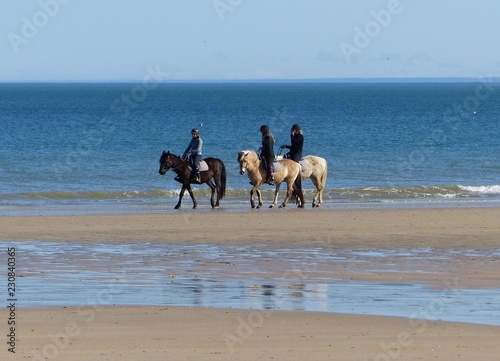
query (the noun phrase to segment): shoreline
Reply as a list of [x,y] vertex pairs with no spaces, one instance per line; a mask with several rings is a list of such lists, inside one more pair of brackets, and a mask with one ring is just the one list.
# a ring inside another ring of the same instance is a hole
[[[53,192],[10,194],[0,199],[0,216],[59,215],[125,214],[178,213],[174,208],[177,202],[179,189],[174,190],[155,190],[139,192],[133,191],[92,191],[71,193],[67,192]],[[329,189],[324,191],[322,209],[327,210],[389,209],[430,208],[500,208],[499,186],[480,186],[474,187],[452,186],[446,191],[440,186],[421,186],[398,189],[384,188]],[[251,211],[248,189],[231,189],[221,203],[220,210],[227,212]],[[193,191],[198,202],[197,212],[211,211],[209,190],[204,188],[195,188]],[[262,191],[265,209],[270,205],[274,197],[274,188],[264,188]],[[315,189],[304,189],[306,208],[310,208]],[[186,194],[183,199],[182,206],[183,211],[191,210],[192,204],[190,197]],[[283,200],[285,191],[281,188],[279,200]],[[459,195],[455,189],[462,187],[464,194]],[[288,204],[287,208],[295,208],[295,205]],[[466,190],[471,187],[478,190]]]

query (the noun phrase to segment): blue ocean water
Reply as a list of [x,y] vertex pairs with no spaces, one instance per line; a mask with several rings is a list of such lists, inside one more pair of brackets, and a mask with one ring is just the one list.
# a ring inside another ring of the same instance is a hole
[[[0,84],[0,214],[11,214],[24,209],[59,207],[96,207],[110,207],[118,211],[130,206],[137,212],[173,205],[181,189],[171,173],[161,177],[158,173],[158,161],[163,149],[180,155],[190,141],[190,129],[198,126],[204,143],[204,155],[223,159],[228,172],[228,195],[221,205],[225,208],[248,204],[249,179],[238,174],[237,153],[243,149],[258,149],[260,145],[259,126],[268,124],[276,139],[276,153],[279,145],[289,143],[289,131],[293,123],[300,123],[304,130],[305,142],[304,154],[314,154],[325,158],[329,166],[325,204],[333,207],[347,204],[424,202],[441,201],[453,205],[459,202],[492,203],[500,202],[500,86],[486,82],[472,83],[291,83],[161,84],[145,87],[140,84]],[[201,207],[208,207],[208,187],[201,185],[196,193]],[[305,181],[306,201],[311,202],[313,184]],[[267,186],[265,197],[270,197],[272,188]],[[185,206],[191,206],[188,196]]]

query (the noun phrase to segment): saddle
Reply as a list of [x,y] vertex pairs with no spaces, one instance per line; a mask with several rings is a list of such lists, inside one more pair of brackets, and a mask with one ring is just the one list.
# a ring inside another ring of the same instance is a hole
[[274,172],[278,172],[282,171],[282,166],[280,162],[278,162],[280,161],[275,159],[273,162],[273,166]]
[[301,172],[302,172],[306,171],[308,167],[306,161],[305,163],[304,159],[301,159],[299,162],[300,167],[301,165]]
[[[281,165],[279,162],[279,160],[286,159],[281,156],[277,156],[275,160],[273,162],[273,167],[276,172],[278,172],[282,170],[282,166]],[[304,160],[305,159],[301,159],[299,162],[299,164],[301,167],[301,172],[305,171],[308,167],[307,164]]]
[[[208,171],[209,170],[208,165],[206,162],[207,161],[202,160],[199,164],[199,170],[200,172],[204,171]],[[188,167],[192,172],[192,169],[190,165],[188,165]]]

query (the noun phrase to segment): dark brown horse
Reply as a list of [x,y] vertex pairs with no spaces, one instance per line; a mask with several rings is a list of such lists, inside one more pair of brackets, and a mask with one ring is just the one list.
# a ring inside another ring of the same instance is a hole
[[[211,188],[211,204],[212,208],[219,208],[219,201],[225,196],[226,182],[226,171],[224,163],[220,159],[208,157],[203,159],[207,164],[208,170],[204,171],[200,171],[201,182],[196,184],[206,183]],[[193,203],[193,208],[197,208],[197,202],[189,185],[193,183],[191,179],[191,171],[188,166],[188,161],[178,156],[171,154],[170,151],[166,152],[164,151],[160,158],[160,167],[159,172],[162,176],[170,169],[174,170],[178,177],[178,181],[182,184],[182,188],[180,192],[179,200],[174,209],[179,209],[181,206],[181,202],[186,189],[188,191]],[[214,194],[217,190],[217,198],[214,202]]]

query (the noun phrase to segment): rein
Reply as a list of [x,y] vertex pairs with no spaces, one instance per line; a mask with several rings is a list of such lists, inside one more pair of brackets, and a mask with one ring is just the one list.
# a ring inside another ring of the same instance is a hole
[[171,154],[173,167],[176,171],[177,170],[181,171],[183,165],[186,160],[185,160],[179,156],[174,156],[176,155]]

